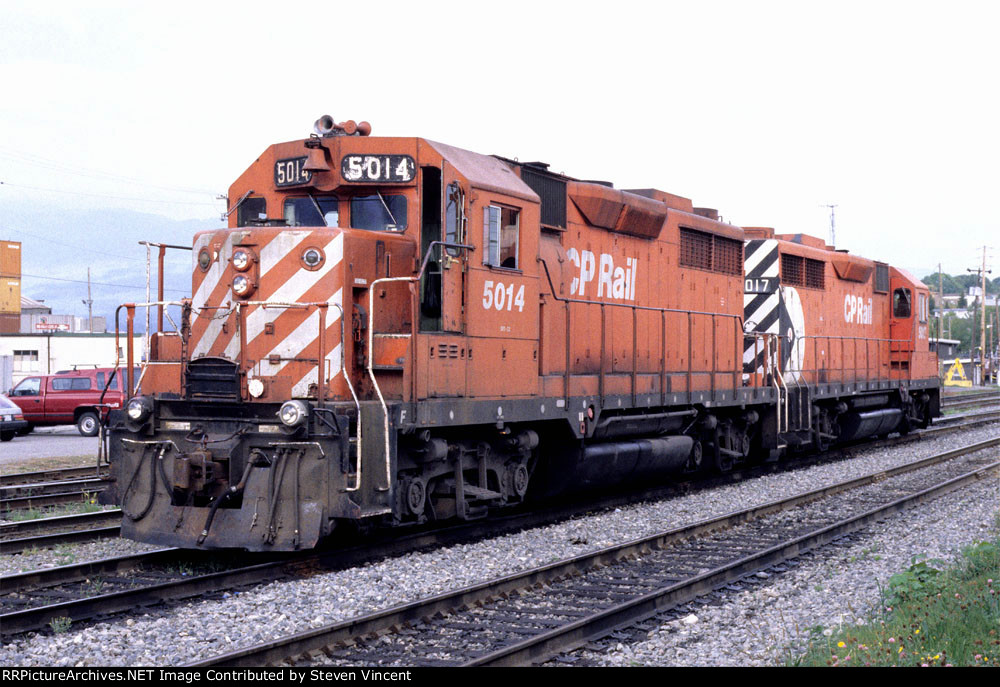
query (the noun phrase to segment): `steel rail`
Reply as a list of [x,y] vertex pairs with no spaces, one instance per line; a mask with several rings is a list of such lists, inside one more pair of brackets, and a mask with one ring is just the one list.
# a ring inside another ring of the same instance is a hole
[[69,480],[61,480],[50,482],[41,482],[30,484],[13,484],[0,487],[0,498],[7,499],[24,496],[40,496],[48,494],[65,493],[71,490],[78,490],[82,493],[95,491],[93,487],[102,487],[108,483],[100,478],[90,477],[85,479]]
[[943,400],[941,403],[941,409],[953,409],[970,407],[985,406],[997,403],[1000,403],[1000,394],[994,394],[994,395],[975,398],[964,399],[955,399]]
[[[107,614],[130,610],[136,606],[164,600],[185,598],[227,587],[244,585],[281,577],[286,566],[317,561],[330,570],[361,564],[380,558],[432,547],[458,543],[547,524],[599,508],[619,507],[641,500],[659,499],[690,491],[690,483],[674,483],[638,492],[623,492],[603,499],[599,502],[579,500],[528,513],[514,513],[490,520],[459,524],[431,531],[412,533],[402,537],[390,531],[379,535],[379,540],[371,544],[333,551],[312,552],[305,558],[290,557],[276,562],[181,580],[139,590],[133,600],[120,592],[97,604],[92,599],[66,602],[49,607],[22,611],[19,618],[0,616],[4,635],[42,628],[52,618],[69,617],[76,622],[97,614]],[[175,549],[166,549],[149,554],[98,561],[31,572],[0,578],[0,584],[5,592],[58,585],[150,564],[163,564],[175,557],[191,553]],[[741,474],[794,470],[814,464],[805,459],[791,463],[762,465],[746,470]],[[695,488],[707,490],[734,479],[737,473],[729,473],[704,482]],[[843,448],[826,454],[843,457],[868,446]],[[889,444],[920,439],[918,434],[883,442]],[[938,460],[946,459],[951,453],[938,456]],[[244,576],[244,571],[252,567],[257,568]],[[960,428],[950,427],[945,429],[955,431]],[[212,552],[202,552],[207,558]]]
[[54,493],[41,495],[6,498],[0,499],[0,514],[21,509],[41,508],[69,503],[79,503],[84,496],[104,491],[102,486],[91,490],[85,490]]
[[[675,542],[740,524],[830,495],[864,486],[978,451],[1000,445],[999,437],[942,453],[888,470],[879,471],[868,475],[703,521],[687,526],[672,529],[629,542],[532,569],[326,626],[188,664],[192,667],[272,665],[366,635],[375,634],[441,613],[448,614],[459,608],[557,580]],[[534,659],[550,649],[538,650],[526,645],[517,651],[516,659],[508,659],[506,653],[484,661],[506,663]],[[692,582],[699,589],[719,584],[709,576],[700,576]],[[781,549],[801,553],[806,542],[796,541],[782,545]],[[570,627],[576,643],[581,635],[575,623]],[[995,463],[985,469],[995,470],[1000,463]],[[653,603],[653,613],[663,606]],[[539,637],[555,636],[556,630]]]
[[808,551],[820,547],[888,516],[977,481],[1000,469],[1000,460],[926,489],[769,548],[679,583],[656,591],[478,658],[465,664],[469,666],[511,666],[532,664],[580,647],[591,640],[632,624],[676,605],[684,603],[753,572],[797,557]]
[[60,545],[85,543],[102,539],[120,537],[121,525],[111,525],[104,527],[97,527],[46,534],[36,535],[30,537],[0,541],[0,554],[14,554],[37,548],[49,548]]
[[88,531],[96,527],[117,523],[121,518],[121,510],[116,508],[86,513],[49,517],[45,517],[0,523],[0,549],[4,552],[12,552],[7,547],[13,540],[56,532],[64,533],[72,531]]
[[84,467],[75,467],[7,474],[0,476],[0,487],[4,487],[56,481],[81,479],[89,477],[97,477],[95,468],[92,464]]

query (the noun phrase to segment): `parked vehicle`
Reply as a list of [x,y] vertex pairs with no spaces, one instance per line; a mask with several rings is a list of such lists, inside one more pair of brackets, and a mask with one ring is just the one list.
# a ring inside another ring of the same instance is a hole
[[26,426],[18,432],[25,435],[37,426],[76,424],[81,436],[95,436],[98,432],[100,423],[110,409],[119,408],[125,399],[123,379],[125,375],[125,368],[119,368],[117,374],[112,374],[115,368],[91,368],[63,371],[53,375],[39,375],[25,378],[10,391],[9,396],[22,411]]
[[4,395],[0,395],[0,440],[5,442],[13,439],[15,435],[27,427],[28,423],[24,419],[21,408]]

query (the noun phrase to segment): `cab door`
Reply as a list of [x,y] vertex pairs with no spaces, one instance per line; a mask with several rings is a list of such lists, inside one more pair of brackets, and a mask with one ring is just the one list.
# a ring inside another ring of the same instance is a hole
[[447,248],[435,242],[454,244],[464,243],[466,222],[465,207],[465,191],[461,183],[453,178],[442,180],[442,171],[434,167],[422,167],[422,199],[421,260],[425,265],[420,284],[420,330],[424,332],[442,332],[465,333],[465,279],[468,256],[465,249]]
[[[417,366],[416,394],[417,398],[454,397],[466,395],[467,346],[465,338],[466,324],[466,281],[468,260],[467,249],[432,244],[436,241],[453,244],[466,244],[466,188],[453,170],[445,162],[440,172],[437,201],[431,204],[429,196],[434,186],[432,174],[428,175],[428,168],[424,168],[425,177],[432,180],[424,184],[424,235],[422,239],[422,261],[427,261],[421,284],[421,333],[419,349],[423,363]],[[436,219],[428,216],[436,205]]]
[[[450,247],[441,247],[438,252],[440,258],[442,275],[442,331],[458,333],[465,333],[465,292],[468,258],[468,250]],[[446,166],[443,203],[444,210],[443,239],[448,244],[466,244],[466,194],[461,182],[449,174]]]

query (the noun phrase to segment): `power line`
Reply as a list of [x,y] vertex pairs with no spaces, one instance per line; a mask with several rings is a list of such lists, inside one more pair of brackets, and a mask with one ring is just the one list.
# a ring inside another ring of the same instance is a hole
[[135,178],[86,167],[68,164],[39,156],[34,154],[3,147],[0,147],[0,156],[18,162],[82,177],[116,181],[166,190],[172,190],[185,193],[214,195],[218,193],[211,191],[177,186],[156,184]]
[[36,239],[45,241],[56,245],[60,245],[79,250],[83,250],[111,257],[136,261],[141,262],[146,262],[142,258],[126,256],[104,252],[96,249],[55,240],[18,229],[9,229],[9,231],[31,237]]
[[40,187],[21,184],[13,184],[9,182],[0,180],[0,186],[7,186],[13,188],[21,188],[45,192],[69,194],[74,195],[116,199],[175,205],[205,205],[217,207],[217,204],[213,202],[197,201],[161,200],[148,198],[123,196],[73,191]]
[[[22,276],[42,279],[84,284],[88,283],[87,281],[30,274],[22,272]],[[90,282],[91,284],[121,288],[135,289],[144,291],[146,287],[144,286],[127,285],[111,283],[95,282]],[[163,289],[166,291],[187,294],[187,290],[173,289]]]

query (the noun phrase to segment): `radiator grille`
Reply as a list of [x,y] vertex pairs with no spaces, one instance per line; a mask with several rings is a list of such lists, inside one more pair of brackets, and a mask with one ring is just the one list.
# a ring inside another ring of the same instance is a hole
[[736,275],[742,274],[743,252],[743,245],[741,241],[729,239],[708,233],[685,228],[680,228],[680,266],[689,267]]

